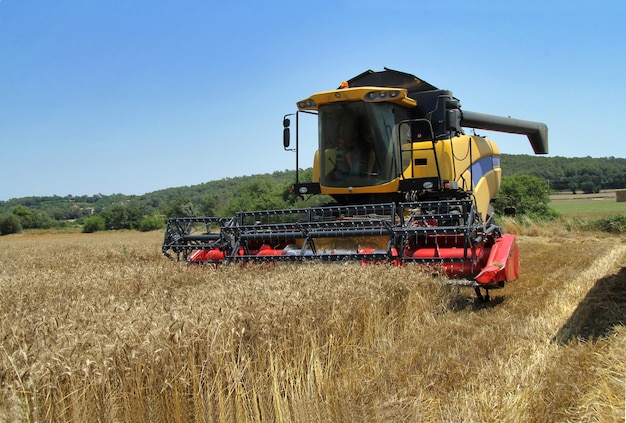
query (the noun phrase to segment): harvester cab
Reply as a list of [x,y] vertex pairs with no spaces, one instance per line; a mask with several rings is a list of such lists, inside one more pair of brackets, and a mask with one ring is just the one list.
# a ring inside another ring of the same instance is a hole
[[[501,176],[499,148],[493,141],[475,134],[465,135],[463,127],[527,135],[535,154],[548,153],[547,130],[546,124],[461,110],[461,104],[449,91],[439,89],[410,74],[386,69],[380,72],[367,71],[343,83],[336,89],[317,93],[297,103],[298,110],[295,114],[295,146],[291,145],[291,114],[283,118],[283,147],[296,154],[296,182],[293,189],[301,195],[325,194],[335,199],[332,204],[302,209],[256,211],[243,211],[230,218],[181,218],[169,220],[163,247],[163,254],[193,263],[223,263],[247,261],[333,261],[356,260],[366,263],[383,261],[396,264],[415,262],[439,267],[457,284],[475,287],[477,295],[482,297],[480,289],[498,288],[519,275],[519,252],[514,235],[507,235],[494,223],[491,202],[499,190]],[[301,114],[318,115],[318,148],[313,161],[313,181],[299,182],[299,122]]]
[[[314,181],[310,183],[296,183],[295,188],[300,194],[319,193],[330,195],[340,204],[374,203],[474,197],[479,211],[485,219],[489,214],[489,203],[498,191],[501,173],[499,165],[500,150],[491,140],[475,135],[465,135],[463,128],[483,129],[527,135],[536,154],[547,154],[547,128],[545,124],[461,110],[460,102],[449,91],[439,89],[410,74],[387,69],[381,72],[368,71],[345,82],[336,90],[317,93],[297,103],[296,123],[299,113],[317,113],[319,124],[319,147],[314,162]],[[289,133],[286,131],[284,145],[289,148]]]

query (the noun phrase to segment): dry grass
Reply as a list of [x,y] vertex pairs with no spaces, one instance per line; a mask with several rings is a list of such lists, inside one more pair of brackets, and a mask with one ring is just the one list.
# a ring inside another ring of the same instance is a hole
[[540,231],[534,236],[520,236],[523,278],[492,295],[491,304],[474,304],[472,292],[442,286],[433,276],[413,267],[397,268],[353,265],[255,266],[212,269],[186,266],[166,260],[159,253],[161,233],[137,233],[18,236],[0,237],[0,421],[118,421],[122,422],[245,421],[297,422],[374,421],[621,421],[624,417],[626,342],[626,246],[603,238],[578,237],[568,232],[550,237]]

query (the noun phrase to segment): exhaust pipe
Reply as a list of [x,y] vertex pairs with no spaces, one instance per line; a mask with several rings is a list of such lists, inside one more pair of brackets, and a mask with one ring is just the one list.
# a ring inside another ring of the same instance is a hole
[[548,128],[544,123],[529,121],[469,111],[462,111],[461,126],[465,127],[526,135],[530,142],[535,154],[548,154]]

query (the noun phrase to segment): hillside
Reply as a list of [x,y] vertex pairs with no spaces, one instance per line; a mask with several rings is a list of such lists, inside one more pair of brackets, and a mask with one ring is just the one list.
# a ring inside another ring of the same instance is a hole
[[23,206],[46,213],[54,220],[64,220],[82,218],[98,213],[116,204],[128,205],[138,208],[146,215],[157,213],[162,213],[164,209],[177,201],[183,201],[191,203],[198,214],[211,214],[229,209],[229,201],[233,201],[242,193],[246,191],[257,196],[268,195],[274,195],[281,198],[287,197],[289,188],[294,182],[294,171],[275,171],[270,174],[255,175],[226,178],[197,185],[168,188],[140,195],[115,194],[111,195],[96,194],[91,196],[75,196],[71,195],[61,196],[24,197],[0,202],[0,214],[9,213],[17,206]]
[[626,187],[626,158],[593,158],[589,157],[577,158],[555,157],[503,154],[500,159],[504,177],[516,174],[527,174],[540,177],[548,181],[552,189],[556,191],[590,190],[596,192],[602,189],[618,189]]
[[[24,206],[37,211],[43,212],[56,222],[84,218],[119,204],[133,206],[145,215],[174,213],[172,207],[186,208],[187,212],[196,215],[218,215],[227,216],[238,210],[249,210],[265,208],[285,208],[307,204],[300,201],[288,191],[295,178],[295,171],[285,170],[269,174],[233,177],[191,186],[173,187],[135,196],[121,194],[107,195],[97,194],[90,196],[68,196],[29,197],[0,201],[0,214],[9,213],[17,206]],[[573,158],[502,154],[501,165],[504,177],[516,174],[530,174],[546,179],[553,190],[558,191],[597,192],[603,189],[617,189],[626,188],[626,158]],[[302,180],[310,180],[312,170],[308,169],[301,177]]]

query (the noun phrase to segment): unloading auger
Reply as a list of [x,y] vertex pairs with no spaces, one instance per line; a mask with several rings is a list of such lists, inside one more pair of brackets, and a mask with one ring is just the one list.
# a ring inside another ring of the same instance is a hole
[[[463,128],[483,129],[527,135],[535,154],[548,153],[547,125],[540,123],[461,110],[460,102],[448,90],[441,90],[410,74],[386,69],[380,72],[367,71],[341,84],[337,89],[317,93],[297,103],[298,112],[284,116],[284,149],[296,153],[296,175],[295,192],[303,196],[322,194],[331,196],[335,202],[323,206],[295,209],[238,212],[231,218],[213,217],[172,218],[168,221],[162,251],[167,257],[191,263],[226,264],[236,262],[331,262],[355,260],[365,263],[420,263],[439,267],[457,284],[474,287],[478,296],[483,298],[480,290],[498,289],[519,276],[519,250],[513,234],[505,234],[495,222],[491,201],[499,190],[501,178],[500,151],[493,141],[477,135],[465,135]],[[318,120],[318,146],[313,163],[313,182],[299,181],[299,119],[313,114]],[[296,148],[291,147],[291,123],[289,117],[294,115],[296,122]]]

